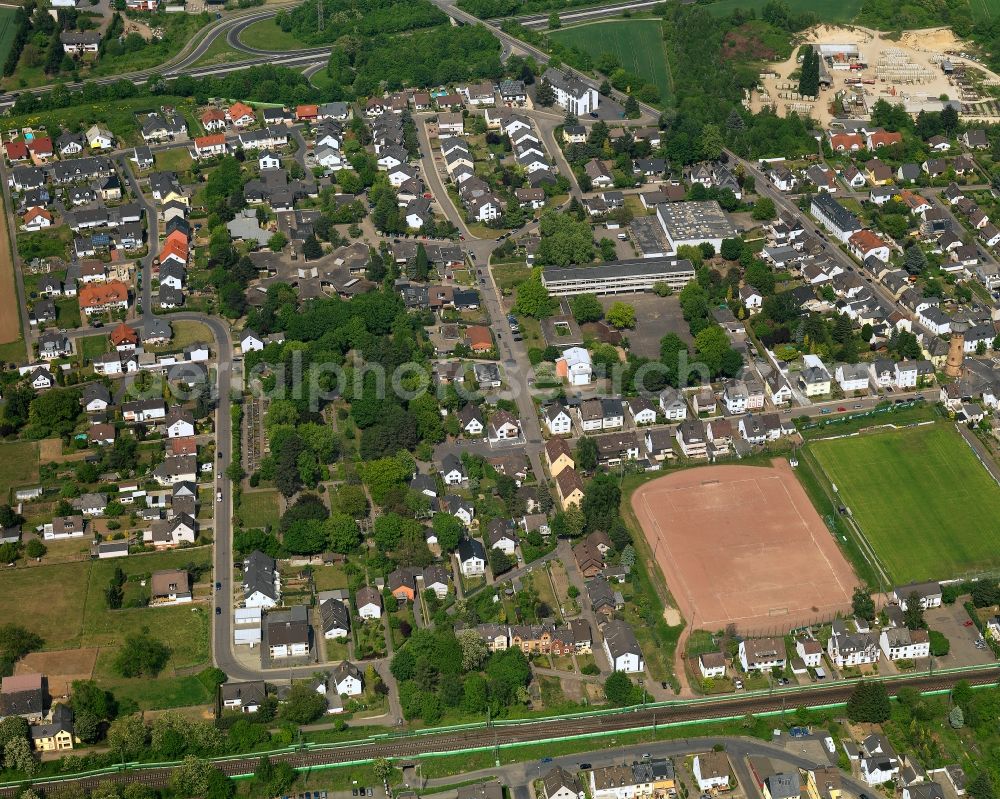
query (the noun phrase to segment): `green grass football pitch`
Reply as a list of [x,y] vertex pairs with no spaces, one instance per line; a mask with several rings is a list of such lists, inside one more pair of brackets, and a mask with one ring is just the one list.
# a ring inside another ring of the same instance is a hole
[[891,578],[900,583],[931,579],[940,580],[1000,569],[1000,488],[950,423],[943,423],[849,438],[816,441],[808,446],[836,488]]

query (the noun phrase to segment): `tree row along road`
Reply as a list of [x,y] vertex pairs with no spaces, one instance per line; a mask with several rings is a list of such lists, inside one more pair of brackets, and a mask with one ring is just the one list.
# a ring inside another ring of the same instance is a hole
[[[845,703],[853,691],[853,685],[832,685],[828,687],[783,695],[779,693],[732,699],[725,699],[622,711],[617,713],[576,718],[530,721],[460,731],[368,739],[363,742],[323,745],[302,751],[273,755],[272,760],[285,761],[297,769],[372,761],[376,758],[411,758],[430,753],[453,753],[513,745],[543,742],[566,737],[609,734],[669,724],[739,718],[752,714],[778,713],[805,704],[812,707]],[[153,786],[164,786],[169,782],[174,766],[160,766],[146,769],[136,768],[120,772],[71,780],[89,788],[104,781],[139,782]],[[924,692],[949,690],[964,675],[952,672],[946,674],[884,681],[891,695],[905,685]],[[217,767],[230,777],[244,776],[253,773],[259,759],[258,755],[215,760]],[[994,685],[1000,677],[1000,666],[968,673],[964,678],[972,685]],[[19,788],[9,787],[0,791],[0,795],[15,796]],[[45,788],[46,780],[40,779],[33,784]],[[68,781],[63,778],[47,784]]]

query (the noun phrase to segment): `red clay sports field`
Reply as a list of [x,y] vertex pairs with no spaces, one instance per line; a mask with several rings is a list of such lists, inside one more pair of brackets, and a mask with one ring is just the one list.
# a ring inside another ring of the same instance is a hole
[[691,629],[721,630],[733,623],[740,633],[776,634],[849,611],[856,577],[786,461],[776,460],[773,468],[732,465],[691,468],[653,480],[633,492],[632,507],[672,593]]

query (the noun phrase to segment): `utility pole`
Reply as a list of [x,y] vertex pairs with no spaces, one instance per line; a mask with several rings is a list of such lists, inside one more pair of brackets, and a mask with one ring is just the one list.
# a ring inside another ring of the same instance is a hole
[[324,4],[323,0],[317,0],[317,31],[324,31]]

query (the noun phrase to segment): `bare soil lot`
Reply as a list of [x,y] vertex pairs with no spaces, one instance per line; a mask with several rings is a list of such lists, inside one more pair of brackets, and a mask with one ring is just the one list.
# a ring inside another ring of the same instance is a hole
[[47,676],[50,694],[55,697],[69,696],[72,682],[78,680],[88,680],[92,678],[100,648],[87,648],[31,653],[18,662],[15,670],[16,674],[27,674],[40,673]]
[[848,610],[856,578],[786,462],[776,460],[774,468],[743,466],[714,466],[690,469],[646,483],[633,494],[632,507],[672,592],[691,628],[719,630],[733,623],[740,633],[782,633],[795,626],[831,618],[838,612]]

